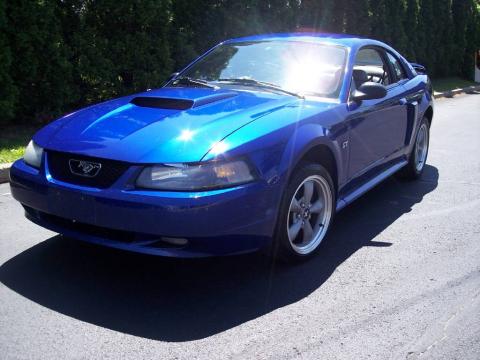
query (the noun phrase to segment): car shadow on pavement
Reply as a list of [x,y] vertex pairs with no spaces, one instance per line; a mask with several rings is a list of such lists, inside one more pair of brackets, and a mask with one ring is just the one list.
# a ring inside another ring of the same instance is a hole
[[0,267],[0,281],[13,291],[45,307],[80,320],[120,332],[162,341],[186,341],[204,338],[229,329],[304,298],[322,286],[340,264],[362,247],[380,247],[395,246],[397,239],[392,237],[388,242],[375,241],[376,236],[407,212],[427,194],[437,188],[438,172],[435,167],[427,166],[421,181],[405,182],[391,178],[364,196],[339,214],[328,238],[314,258],[295,266],[273,264],[259,254],[231,257],[189,260],[169,259],[118,251],[55,236],[32,247],[9,260]]

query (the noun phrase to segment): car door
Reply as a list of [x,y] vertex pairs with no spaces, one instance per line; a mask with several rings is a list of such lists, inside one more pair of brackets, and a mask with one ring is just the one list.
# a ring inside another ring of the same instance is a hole
[[[405,140],[407,128],[407,109],[404,89],[388,59],[388,55],[384,49],[379,47],[366,47],[359,50],[354,66],[354,72],[364,72],[368,75],[363,81],[373,81],[383,84],[387,89],[387,96],[381,99],[365,100],[358,103],[349,103],[349,119],[350,137],[349,144],[350,150],[348,175],[350,179],[359,176],[368,171],[389,161],[395,153],[399,152],[405,145]],[[352,91],[362,83],[354,78],[352,82]]]
[[406,102],[407,114],[407,128],[404,141],[405,143],[405,149],[408,145],[415,125],[415,120],[418,114],[418,108],[421,101],[424,90],[423,88],[419,89],[411,84],[409,86],[410,79],[407,74],[404,63],[394,54],[386,50],[387,59],[395,77],[396,84],[402,85],[403,95],[401,101]]

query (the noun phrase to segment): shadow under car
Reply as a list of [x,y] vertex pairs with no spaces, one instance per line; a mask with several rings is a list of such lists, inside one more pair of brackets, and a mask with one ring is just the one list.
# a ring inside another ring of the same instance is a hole
[[435,167],[426,166],[422,179],[415,182],[404,182],[392,177],[339,213],[327,239],[321,244],[318,254],[311,259],[295,266],[282,266],[258,254],[231,257],[188,260],[163,258],[119,251],[56,236],[34,246],[5,262],[0,268],[0,281],[13,291],[45,307],[80,320],[120,332],[157,340],[170,341],[186,341],[204,338],[226,330],[302,299],[321,287],[339,265],[364,246],[375,247],[394,246],[397,239],[393,238],[388,242],[375,241],[376,236],[389,226],[437,187],[439,174]]

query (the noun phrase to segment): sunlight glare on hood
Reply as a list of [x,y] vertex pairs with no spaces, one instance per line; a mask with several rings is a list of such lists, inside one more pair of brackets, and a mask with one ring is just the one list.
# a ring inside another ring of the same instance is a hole
[[214,156],[220,155],[227,151],[229,147],[227,143],[225,141],[221,141],[221,142],[214,144],[210,151]]
[[194,136],[195,132],[188,129],[183,129],[185,130],[182,130],[178,138],[178,140],[184,141],[188,141],[192,140],[193,136]]

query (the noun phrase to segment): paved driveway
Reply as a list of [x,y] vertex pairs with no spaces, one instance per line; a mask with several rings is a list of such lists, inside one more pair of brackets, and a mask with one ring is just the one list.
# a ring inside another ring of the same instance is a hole
[[2,358],[116,358],[209,359],[246,358],[271,359],[387,359],[391,358],[480,359],[480,95],[465,95],[454,99],[438,100],[433,125],[429,164],[421,181],[410,183],[390,179],[339,214],[330,236],[315,259],[295,267],[272,267],[262,257],[254,255],[229,258],[186,261],[159,258],[116,251],[61,238],[28,222],[23,217],[22,208],[11,198],[7,184],[0,185],[0,351]]

